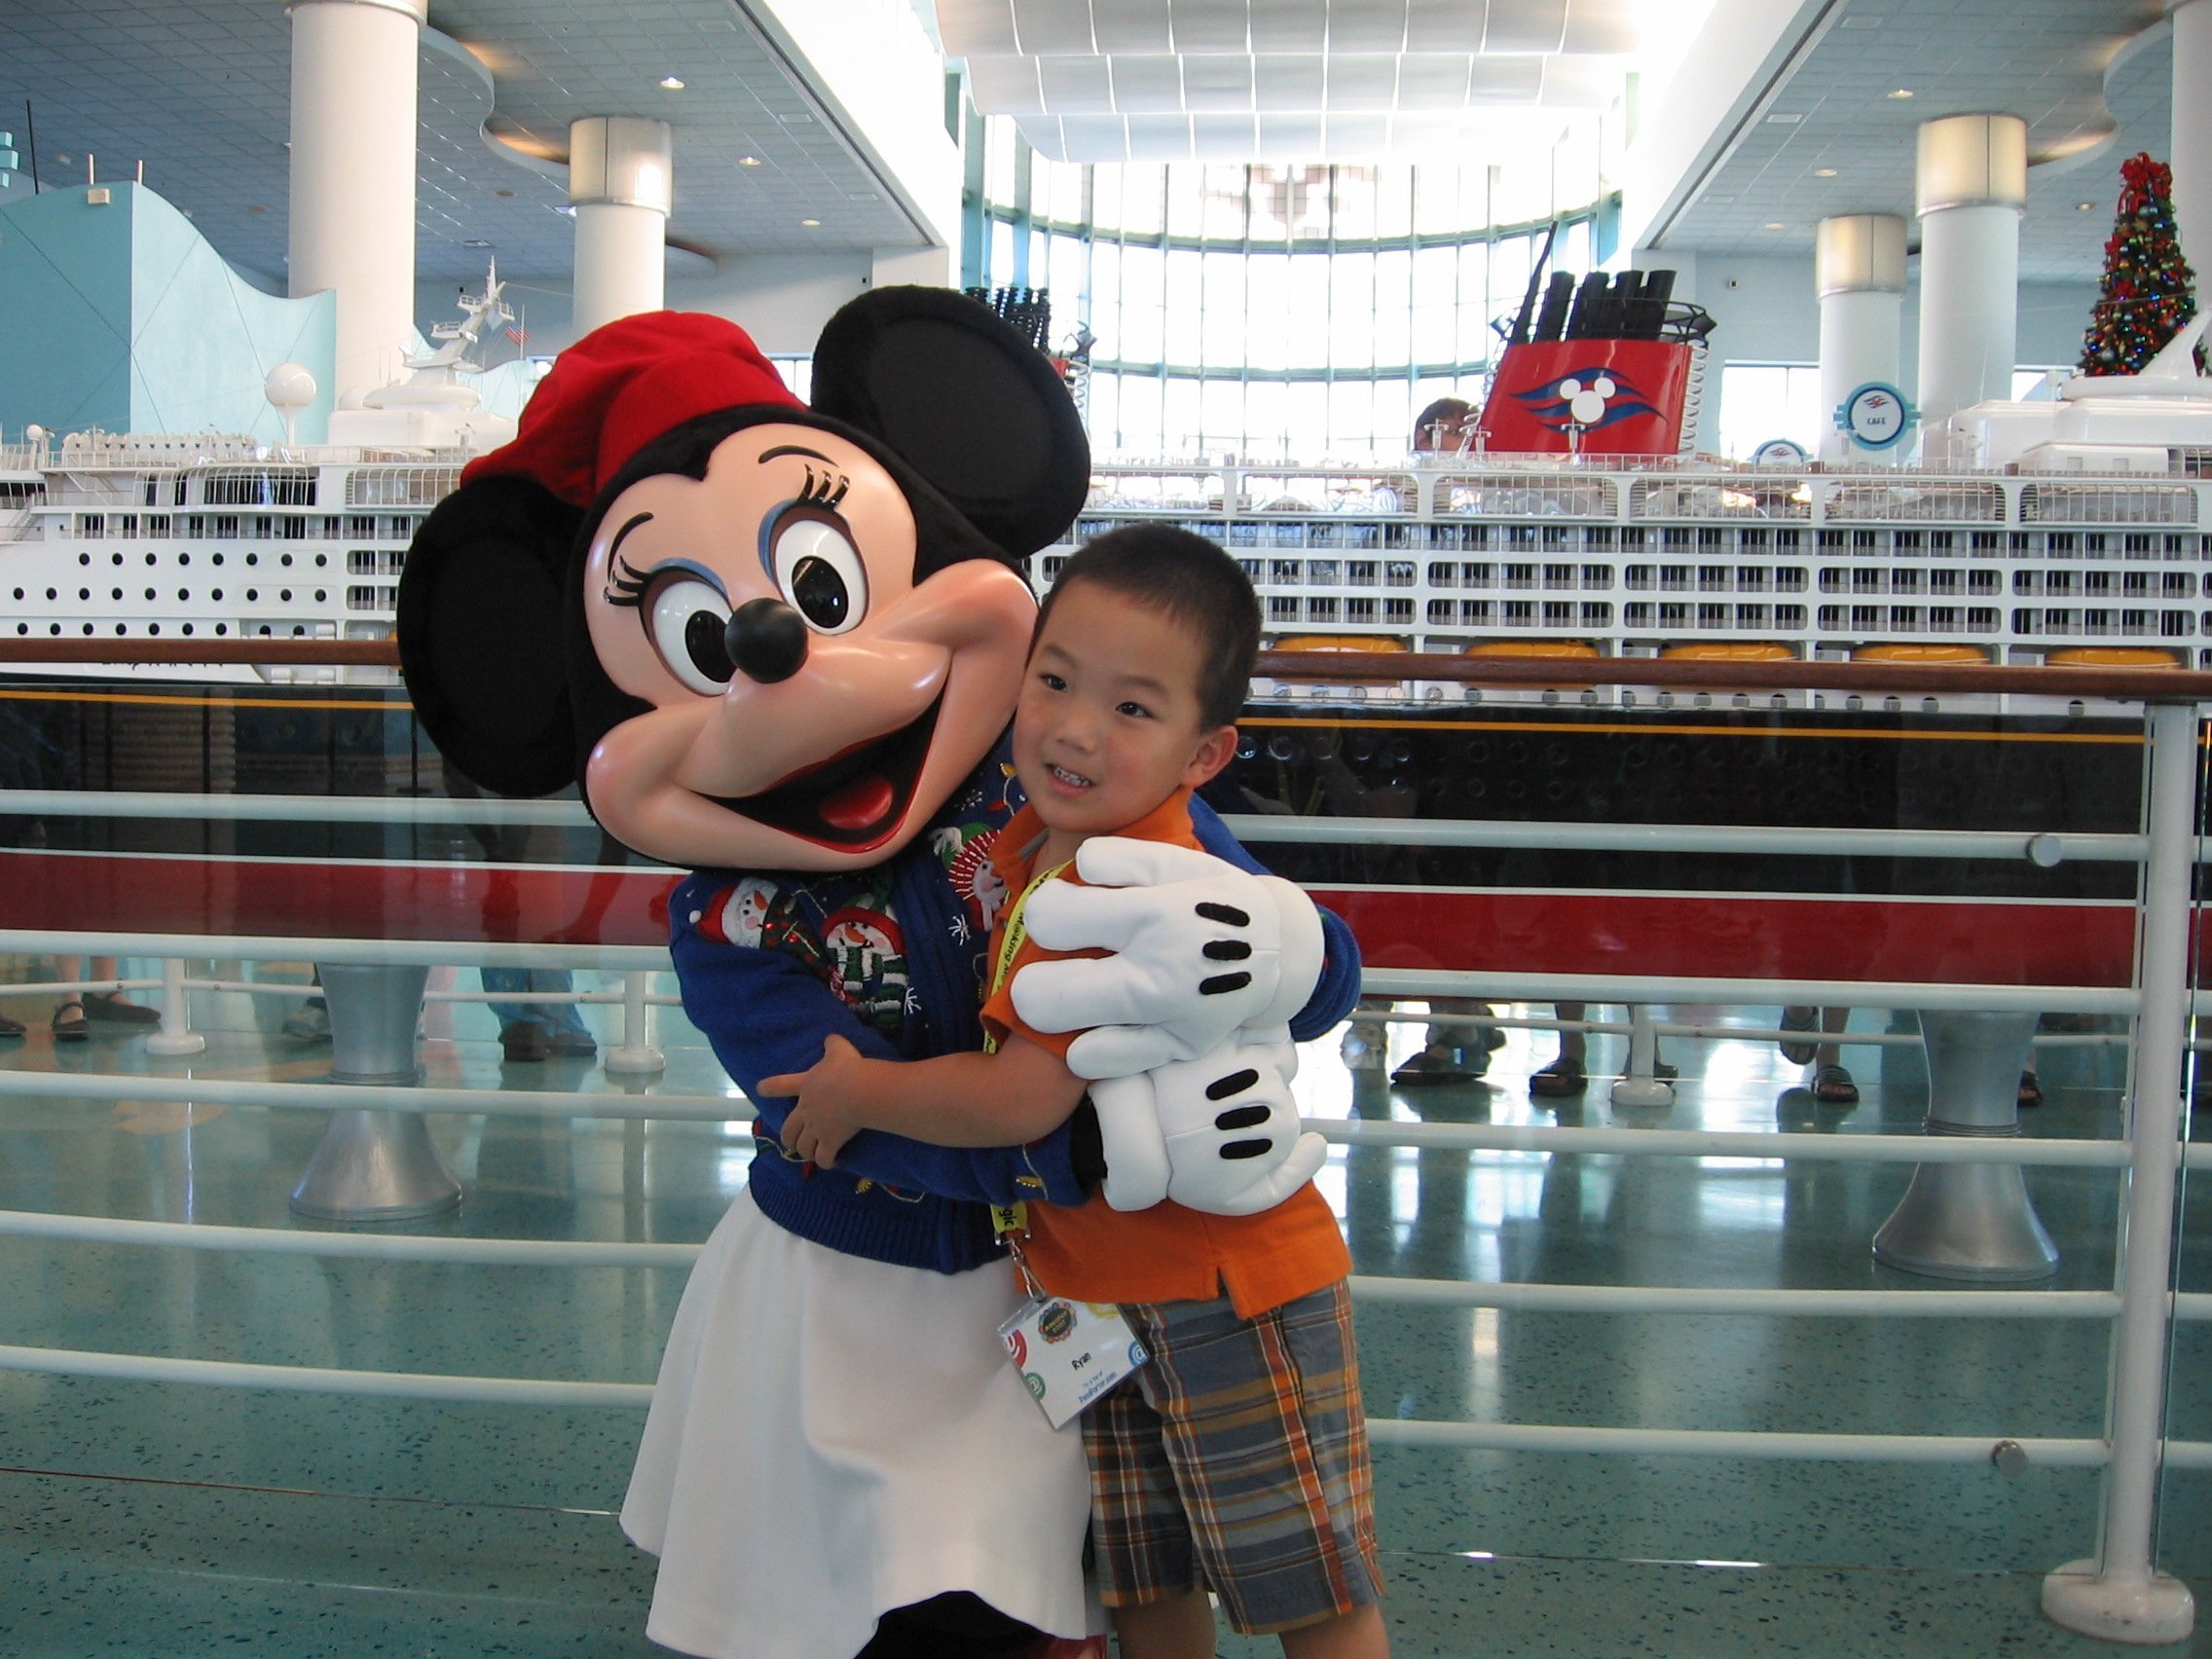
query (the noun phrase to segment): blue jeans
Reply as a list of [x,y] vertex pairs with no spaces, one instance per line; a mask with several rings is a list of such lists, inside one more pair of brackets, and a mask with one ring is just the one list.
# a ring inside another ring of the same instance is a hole
[[[526,991],[567,992],[571,989],[571,976],[567,969],[482,968],[482,988],[489,993],[510,993]],[[565,1031],[589,1034],[575,1004],[517,1004],[494,1002],[489,1006],[503,1027],[519,1022],[536,1022],[551,1032]]]

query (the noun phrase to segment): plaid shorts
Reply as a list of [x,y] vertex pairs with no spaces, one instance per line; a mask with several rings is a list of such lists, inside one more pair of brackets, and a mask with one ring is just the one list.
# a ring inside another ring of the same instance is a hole
[[1343,1280],[1251,1319],[1238,1318],[1228,1300],[1124,1306],[1123,1312],[1154,1357],[1089,1409],[1082,1419],[1092,1489],[1092,1532],[1102,1601],[1109,1606],[1147,1603],[1194,1588],[1213,1588],[1234,1629],[1251,1635],[1295,1628],[1376,1602],[1381,1594],[1366,1428],[1360,1400],[1347,1285]]

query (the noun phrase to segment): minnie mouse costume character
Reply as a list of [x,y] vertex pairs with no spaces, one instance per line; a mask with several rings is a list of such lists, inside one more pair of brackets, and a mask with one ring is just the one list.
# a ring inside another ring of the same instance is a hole
[[966,1152],[864,1134],[826,1171],[786,1161],[776,1137],[790,1101],[757,1097],[758,1079],[812,1066],[832,1032],[878,1057],[917,1057],[979,1046],[989,841],[1021,800],[1003,751],[1036,608],[1018,566],[1071,523],[1088,491],[1088,454],[1074,408],[1046,361],[985,309],[948,290],[884,289],[837,313],[816,348],[812,408],[795,399],[743,331],[719,318],[658,312],[608,324],[564,352],[526,409],[515,442],[473,462],[415,538],[398,596],[401,664],[420,718],[451,765],[501,794],[542,794],[573,781],[607,831],[645,855],[693,868],[671,895],[672,951],[688,1014],[760,1112],[748,1185],[706,1243],[677,1311],[622,1519],[632,1539],[661,1557],[648,1637],[716,1659],[1026,1653],[1088,1628],[1079,1565],[1088,1505],[1079,1437],[1049,1428],[995,1334],[1019,1297],[986,1206],[1028,1198],[1077,1202],[1102,1177],[1224,1212],[1261,1207],[1309,1174],[1319,1142],[1299,1134],[1283,1050],[1237,1034],[1283,1022],[1314,1036],[1350,1007],[1359,967],[1348,930],[1255,865],[1207,813],[1204,854],[1102,842],[1085,911],[1031,917],[1041,941],[1116,949],[1034,987],[1040,1029],[1080,1030],[1078,1070],[1121,1080],[1053,1135],[1027,1147]]

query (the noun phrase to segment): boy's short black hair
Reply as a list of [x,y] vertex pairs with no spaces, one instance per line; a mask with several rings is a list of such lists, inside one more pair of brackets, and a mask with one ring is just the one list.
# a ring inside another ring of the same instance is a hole
[[1040,609],[1036,630],[1040,635],[1057,598],[1071,586],[1089,582],[1170,617],[1195,632],[1199,645],[1198,690],[1201,719],[1206,729],[1234,723],[1246,701],[1261,631],[1260,609],[1249,578],[1235,559],[1214,543],[1168,524],[1140,524],[1122,527],[1087,543],[1063,565]]

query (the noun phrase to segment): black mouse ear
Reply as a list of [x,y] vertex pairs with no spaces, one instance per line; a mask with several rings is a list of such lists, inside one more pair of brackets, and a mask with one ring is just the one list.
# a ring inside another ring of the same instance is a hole
[[878,289],[848,304],[831,317],[819,340],[813,363],[812,397],[816,411],[874,437],[906,462],[1001,549],[1019,558],[1054,541],[1081,512],[1089,483],[1089,452],[1080,417],[1063,383],[1047,358],[981,304],[952,290],[905,286]]
[[522,477],[495,477],[464,486],[440,503],[417,531],[398,585],[397,625],[401,671],[420,719],[448,763],[488,791],[510,796],[535,796],[557,791],[575,779],[576,748],[563,649],[565,582],[582,513]]

